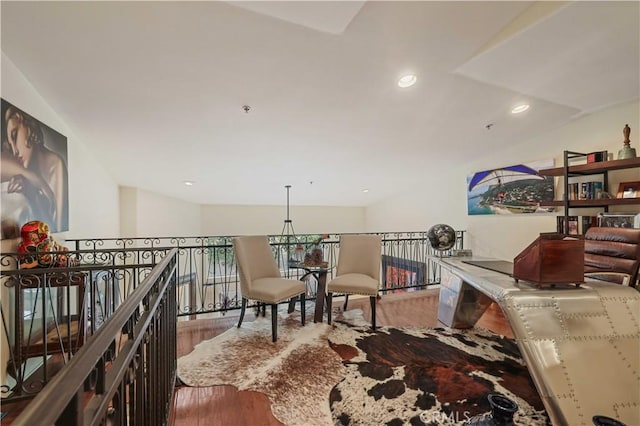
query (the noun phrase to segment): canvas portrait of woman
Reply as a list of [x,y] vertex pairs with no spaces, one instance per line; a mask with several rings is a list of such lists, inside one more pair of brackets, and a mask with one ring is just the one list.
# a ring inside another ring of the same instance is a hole
[[2,142],[0,154],[1,168],[1,221],[2,238],[14,238],[19,235],[20,226],[31,220],[39,220],[48,224],[52,233],[67,231],[69,227],[67,152],[67,138],[39,121],[19,108],[3,99],[1,100],[2,122],[1,134]]

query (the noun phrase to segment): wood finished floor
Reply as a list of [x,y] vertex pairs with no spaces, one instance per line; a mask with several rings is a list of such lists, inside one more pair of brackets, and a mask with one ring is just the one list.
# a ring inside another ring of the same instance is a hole
[[[238,425],[251,426],[269,426],[282,424],[272,415],[268,398],[259,392],[239,391],[233,386],[190,387],[182,386],[176,388],[170,426],[202,426],[209,425],[234,426]],[[439,289],[432,289],[412,292],[406,292],[383,295],[378,301],[376,312],[378,326],[415,326],[430,327],[441,326],[437,319]],[[237,323],[237,315],[229,315],[220,319],[202,319],[180,322],[178,326],[178,356],[182,356],[190,352],[196,344],[220,334]],[[476,325],[513,338],[512,332],[499,307],[493,303]],[[359,308],[363,310],[366,319],[370,321],[370,310],[368,298],[355,298],[349,301],[348,309]],[[245,321],[254,319],[253,315],[246,314]],[[333,304],[334,308],[342,304],[336,300]]]

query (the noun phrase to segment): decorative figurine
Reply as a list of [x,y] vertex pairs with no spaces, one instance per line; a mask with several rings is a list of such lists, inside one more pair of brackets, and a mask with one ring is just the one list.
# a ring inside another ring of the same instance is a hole
[[495,393],[488,394],[488,400],[491,408],[490,412],[482,414],[470,418],[463,424],[466,426],[511,426],[515,424],[513,418],[518,409],[518,407],[515,402],[503,395]]
[[44,222],[35,220],[26,223],[21,227],[21,235],[22,241],[18,249],[18,253],[24,254],[19,260],[19,264],[20,268],[27,269],[39,267],[66,267],[69,259],[65,254],[56,252],[65,252],[69,249],[58,244],[53,237],[50,236],[50,230],[48,224]]
[[630,128],[627,123],[623,130],[624,139],[623,144],[624,144],[622,149],[618,151],[618,160],[622,159],[635,158],[636,156],[636,152],[635,148],[630,148],[630,138],[629,140],[630,132]]

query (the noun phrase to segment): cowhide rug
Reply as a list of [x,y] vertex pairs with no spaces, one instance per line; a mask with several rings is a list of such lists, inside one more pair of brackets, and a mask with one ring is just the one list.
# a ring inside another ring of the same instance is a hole
[[269,397],[273,415],[286,425],[330,425],[332,422],[328,399],[332,387],[344,377],[346,370],[339,355],[329,347],[327,338],[331,327],[325,323],[314,323],[308,320],[303,328],[300,323],[299,311],[293,314],[279,313],[278,340],[274,344],[271,340],[271,319],[269,314],[250,322],[245,321],[240,328],[235,327],[216,337],[198,344],[191,353],[178,359],[178,377],[188,386],[234,385],[240,390],[252,390],[264,393]]
[[543,425],[550,424],[543,406],[514,341],[481,329],[474,329],[466,331],[445,329],[379,327],[374,333],[369,323],[362,320],[361,311],[346,311],[344,320],[337,320],[329,337],[331,347],[342,356],[347,371],[346,377],[331,390],[330,400],[333,422],[340,425],[421,425],[461,424],[470,417],[490,410],[487,399],[489,393],[500,393],[518,403],[519,410],[515,417],[519,425]]

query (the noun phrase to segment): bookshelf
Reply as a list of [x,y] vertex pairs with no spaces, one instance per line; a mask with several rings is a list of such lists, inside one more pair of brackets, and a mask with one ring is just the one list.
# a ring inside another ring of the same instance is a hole
[[[568,209],[583,208],[602,208],[604,212],[609,212],[609,206],[640,205],[640,197],[632,198],[615,198],[615,194],[610,195],[614,198],[576,199],[570,199],[570,187],[572,178],[583,176],[598,175],[602,175],[602,186],[605,192],[609,190],[609,171],[637,168],[640,168],[640,158],[631,158],[619,160],[602,161],[571,165],[571,161],[582,160],[586,161],[590,154],[568,151],[564,151],[563,156],[563,166],[554,168],[539,170],[540,175],[558,177],[562,179],[564,191],[562,199],[542,202],[541,206],[550,206],[563,207],[564,211],[564,224],[568,224],[570,215]],[[564,233],[567,233],[569,227],[564,225]]]

